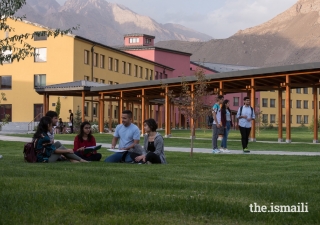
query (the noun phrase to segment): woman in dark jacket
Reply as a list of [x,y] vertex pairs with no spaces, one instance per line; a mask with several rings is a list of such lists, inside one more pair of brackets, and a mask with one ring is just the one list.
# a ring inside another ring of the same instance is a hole
[[221,109],[221,119],[222,127],[224,127],[224,131],[223,138],[221,143],[221,147],[220,151],[223,152],[227,153],[231,152],[227,149],[227,141],[229,132],[231,127],[233,126],[232,121],[231,111],[229,107],[230,102],[226,99],[225,101],[224,99]]
[[148,164],[165,164],[166,160],[164,152],[164,143],[163,138],[160,133],[156,132],[157,126],[156,121],[153,119],[148,119],[144,121],[144,127],[146,134],[144,137],[144,149],[146,153],[146,154],[139,156],[138,155],[135,159],[136,162],[140,162],[140,161],[144,162]]

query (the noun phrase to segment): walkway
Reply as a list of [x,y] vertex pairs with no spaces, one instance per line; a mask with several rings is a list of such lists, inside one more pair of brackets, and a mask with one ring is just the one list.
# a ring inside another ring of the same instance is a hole
[[[248,154],[263,155],[291,155],[310,156],[320,156],[320,152],[299,152],[279,151],[252,151]],[[10,141],[25,142],[30,142],[31,138],[20,137],[8,136],[0,135],[0,140],[5,141]],[[165,147],[165,151],[180,152],[190,152],[190,148],[172,147]],[[212,149],[196,148],[194,148],[194,153],[212,153]],[[222,154],[244,154],[242,150],[230,150],[230,153],[219,153]],[[62,144],[69,145],[73,145],[73,141],[60,140],[56,140],[56,141],[60,141]],[[102,143],[97,143],[97,145],[102,145],[102,147],[110,148],[110,144]]]

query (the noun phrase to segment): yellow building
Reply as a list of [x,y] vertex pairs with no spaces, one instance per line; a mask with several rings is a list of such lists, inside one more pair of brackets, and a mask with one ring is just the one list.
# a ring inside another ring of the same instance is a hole
[[[312,123],[313,113],[313,88],[297,88],[295,89],[291,89],[291,100],[290,104],[291,108],[291,115],[290,119],[292,127],[298,127],[302,125],[308,126]],[[272,124],[275,126],[278,126],[278,120],[279,122],[278,113],[278,91],[267,91],[265,92],[260,92],[260,100],[259,107],[262,112],[262,117],[261,119],[263,123]],[[283,114],[285,114],[285,92],[283,90],[281,102],[282,110]],[[285,115],[282,115],[282,123],[285,124]]]
[[[43,103],[43,96],[38,95],[35,91],[35,87],[39,87],[80,80],[87,80],[101,83],[117,85],[117,84],[150,80],[154,79],[154,75],[155,67],[162,67],[165,69],[172,69],[167,67],[142,58],[81,37],[70,34],[56,37],[38,37],[34,39],[27,39],[28,43],[36,48],[35,53],[38,54],[34,57],[28,57],[20,62],[6,63],[0,67],[0,93],[5,93],[7,101],[2,101],[0,108],[0,118],[4,118],[4,114],[10,114],[11,123],[3,128],[14,130],[26,130],[28,123],[32,121],[42,113]],[[9,33],[6,31],[5,36],[11,36],[15,34],[30,33],[47,30],[48,28],[32,23],[25,21],[18,21],[8,20],[8,24],[16,30]],[[75,112],[82,103],[81,98],[60,96],[61,110],[60,117],[67,123],[69,116],[69,109]],[[98,104],[93,102],[86,102],[86,119],[94,121],[98,119]],[[50,96],[49,110],[55,110],[55,106],[58,96]],[[106,105],[105,114],[108,116],[108,106]],[[116,113],[113,109],[112,118]]]

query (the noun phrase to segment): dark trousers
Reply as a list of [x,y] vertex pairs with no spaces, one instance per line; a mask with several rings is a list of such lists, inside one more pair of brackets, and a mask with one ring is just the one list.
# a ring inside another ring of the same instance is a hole
[[152,152],[149,152],[146,156],[146,162],[148,161],[154,164],[161,164],[161,160],[159,156],[156,154]]
[[251,127],[249,128],[247,128],[239,126],[240,131],[241,135],[242,147],[244,148],[242,149],[247,148],[249,136],[251,131]]
[[75,152],[76,155],[87,161],[100,161],[100,160],[102,156],[100,153],[92,154],[88,157],[86,157],[82,155],[78,152]]
[[70,126],[71,133],[75,132],[73,130],[73,123],[72,121],[72,126]]

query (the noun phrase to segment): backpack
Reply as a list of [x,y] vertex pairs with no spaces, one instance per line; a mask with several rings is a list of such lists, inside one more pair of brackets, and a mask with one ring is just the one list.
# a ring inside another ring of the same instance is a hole
[[[242,115],[242,111],[243,107],[242,105],[240,108],[240,117]],[[253,114],[253,109],[250,105],[251,111],[251,117]]]
[[33,163],[37,162],[36,146],[35,148],[37,141],[37,139],[33,141],[25,144],[24,146],[23,155],[24,153],[24,158],[25,162]]
[[213,117],[214,116],[209,116],[208,119],[210,124],[212,124],[214,120]]

